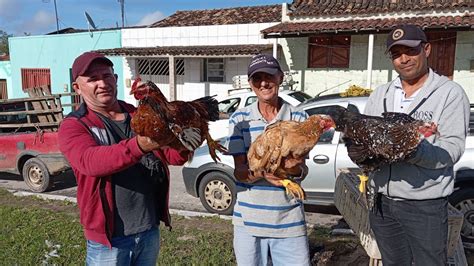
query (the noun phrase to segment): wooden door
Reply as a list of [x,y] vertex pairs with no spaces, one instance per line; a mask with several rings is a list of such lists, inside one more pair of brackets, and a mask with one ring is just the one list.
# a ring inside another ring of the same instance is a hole
[[0,79],[0,99],[8,99],[7,88],[7,84],[6,79]]
[[451,79],[453,78],[454,68],[455,55],[456,41],[456,32],[444,31],[442,32],[427,32],[427,37],[432,46],[431,53],[428,59],[429,66],[437,73],[448,77]]

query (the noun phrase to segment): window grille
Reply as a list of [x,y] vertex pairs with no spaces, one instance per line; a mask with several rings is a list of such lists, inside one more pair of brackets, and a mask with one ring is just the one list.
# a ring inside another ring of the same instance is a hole
[[[169,63],[168,59],[137,59],[138,71],[138,75],[156,75],[169,76]],[[175,62],[175,71],[176,75],[185,75],[184,59],[177,59]]]
[[34,88],[44,86],[51,86],[51,84],[50,69],[44,68],[22,68],[21,70],[22,86],[23,91],[24,91],[29,88]]

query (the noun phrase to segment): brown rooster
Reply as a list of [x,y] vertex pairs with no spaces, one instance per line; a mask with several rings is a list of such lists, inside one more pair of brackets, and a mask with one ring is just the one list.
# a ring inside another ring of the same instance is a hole
[[142,83],[140,78],[137,78],[133,84],[130,92],[139,102],[137,110],[131,121],[131,125],[132,129],[136,134],[149,137],[154,141],[162,145],[177,149],[185,148],[192,151],[201,145],[206,139],[209,149],[210,155],[214,161],[220,160],[216,154],[216,150],[223,152],[227,151],[224,147],[212,139],[209,133],[208,122],[217,120],[219,116],[218,104],[217,100],[211,97],[203,97],[190,102],[180,101],[175,101],[169,102],[155,84],[150,81]]
[[370,116],[352,112],[341,106],[337,106],[329,111],[328,113],[334,120],[336,124],[336,130],[344,133],[343,138],[348,149],[348,154],[352,161],[361,168],[363,175],[359,175],[361,182],[359,188],[361,195],[366,193],[366,187],[369,173],[378,170],[381,165],[403,161],[416,151],[416,148],[423,139],[437,133],[437,126],[432,122],[425,122],[415,119],[404,113],[387,112],[382,114],[382,117],[374,116]]
[[267,127],[266,129],[251,145],[247,156],[249,164],[249,170],[253,172],[256,177],[261,172],[271,173],[277,177],[281,178],[281,185],[286,188],[287,193],[298,199],[304,199],[305,195],[303,190],[299,184],[287,178],[290,176],[298,176],[301,170],[298,164],[288,169],[287,161],[293,159],[300,161],[304,161],[311,149],[315,146],[323,132],[335,126],[333,121],[329,116],[319,115],[312,115],[305,122],[289,121],[281,121]]

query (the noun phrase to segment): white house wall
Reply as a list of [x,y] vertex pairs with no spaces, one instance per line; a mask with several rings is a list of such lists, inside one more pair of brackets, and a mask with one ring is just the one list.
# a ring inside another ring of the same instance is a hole
[[[351,44],[349,68],[335,69],[337,68],[308,68],[308,38],[294,38],[280,39],[280,43],[283,48],[283,55],[286,60],[287,65],[286,67],[298,73],[294,77],[304,89],[304,91],[311,95],[315,95],[323,91],[330,89],[327,93],[331,93],[343,91],[351,85],[366,86],[367,74],[367,53],[368,35],[355,35],[351,37]],[[389,60],[384,54],[384,37],[376,35],[374,39],[374,46],[373,71],[372,81],[373,87],[385,83],[391,76],[390,72],[391,66]]]
[[129,93],[131,89],[132,79],[135,77],[132,77],[132,73],[135,73],[135,68],[136,68],[135,64],[136,60],[126,60],[128,59],[124,57],[122,58],[123,68],[123,73],[124,77],[119,77],[118,81],[123,83],[124,91],[124,101],[125,101],[134,105],[138,104],[137,103],[137,100],[131,95]]
[[[283,53],[282,63],[285,70],[289,69],[298,73],[293,78],[299,82],[297,88],[302,87],[304,91],[313,96],[325,90],[332,88],[328,93],[334,93],[344,91],[351,85],[357,85],[366,88],[367,74],[368,35],[351,35],[351,44],[349,68],[338,69],[328,68],[308,68],[308,38],[293,38],[279,39]],[[463,86],[470,98],[471,102],[474,102],[474,72],[469,71],[470,65],[470,60],[474,60],[474,32],[458,32],[457,39],[454,80]],[[372,77],[372,90],[385,83],[390,81],[398,75],[394,70],[390,61],[385,54],[385,47],[386,34],[378,34],[374,36],[373,70]]]
[[[243,24],[178,27],[123,29],[122,34],[122,47],[129,47],[183,46],[228,45],[263,44],[271,44],[274,40],[261,38],[261,31],[276,24],[274,23]],[[247,67],[250,60],[249,56],[238,56],[234,57],[226,56],[218,56],[225,58],[225,82],[218,82],[210,83],[201,81],[202,71],[202,58],[196,57],[184,57],[185,69],[185,76],[177,76],[177,99],[182,100],[191,100],[208,95],[217,95],[217,98],[225,97],[232,88],[232,77],[238,75],[245,75],[247,72]],[[132,83],[134,78],[132,73],[136,73],[135,68],[135,58],[128,58],[123,60],[124,68],[124,84],[125,90],[129,89],[127,86],[127,78],[128,84]],[[169,81],[167,76],[148,76],[141,79],[149,79],[155,82],[160,88],[165,96],[169,98]],[[135,98],[127,96],[125,100],[130,103],[136,104]],[[174,59],[180,59],[178,56]]]
[[474,102],[474,69],[470,71],[470,63],[474,58],[474,31],[467,31],[465,32],[457,32],[456,56],[455,61],[453,80],[460,84],[464,88],[470,99],[470,102]]
[[[181,76],[177,76],[176,84],[177,88],[177,99],[186,101],[195,99],[206,96],[216,96],[218,100],[227,96],[232,88],[232,77],[238,75],[245,75],[247,72],[247,67],[251,58],[243,57],[232,57],[228,58],[225,58],[225,82],[201,82],[202,70],[202,58],[184,58],[184,69],[185,74]],[[128,59],[124,59],[124,71],[125,75],[123,81],[126,92],[130,90],[129,84],[133,83],[135,77],[131,75],[136,72],[136,58],[130,58]],[[142,80],[150,80],[154,82],[168,99],[170,98],[169,81],[169,76],[147,75],[141,75]],[[130,103],[136,105],[136,100],[131,96],[129,95],[125,97],[125,101]]]
[[183,86],[178,86],[178,99],[190,100],[205,96],[210,96],[217,95],[217,98],[221,98],[228,95],[229,90],[233,89],[232,84],[232,77],[238,75],[246,74],[247,69],[250,59],[245,57],[232,57],[228,58],[225,58],[224,62],[225,66],[225,82],[201,82],[202,68],[202,63],[201,65],[202,58],[184,58],[185,64],[185,77]]
[[188,46],[211,45],[225,45],[248,44],[269,44],[273,41],[261,38],[260,31],[278,23],[256,23],[254,24],[215,25],[199,26],[172,27],[123,29],[122,35],[122,43],[123,47],[144,47],[167,46]]

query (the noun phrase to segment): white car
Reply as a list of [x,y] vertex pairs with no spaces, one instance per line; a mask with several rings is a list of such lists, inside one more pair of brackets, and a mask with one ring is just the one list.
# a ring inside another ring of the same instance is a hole
[[[232,113],[239,109],[249,105],[257,101],[257,97],[254,92],[243,92],[229,95],[224,99],[219,102],[220,120],[209,123],[209,130],[210,134],[213,139],[219,139],[228,136],[228,119]],[[279,95],[285,102],[291,105],[296,106],[305,101],[312,98],[312,97],[305,93],[301,91],[285,90],[280,90]]]
[[[199,197],[203,205],[209,212],[223,214],[232,214],[237,188],[234,181],[233,173],[234,162],[232,156],[218,153],[221,161],[217,163],[213,161],[209,154],[207,145],[195,150],[193,160],[185,164],[182,171],[186,192],[195,197]],[[306,164],[309,169],[308,175],[301,184],[306,193],[305,204],[319,206],[332,206],[334,202],[334,195],[337,173],[337,169],[356,168],[357,166],[352,162],[347,153],[347,149],[342,139],[341,132],[335,131],[329,131],[322,135],[315,147],[310,152]],[[455,178],[454,191],[449,197],[449,202],[456,208],[464,214],[464,220],[461,231],[461,237],[466,248],[474,249],[474,103],[471,108],[469,131],[464,154],[454,166]],[[335,106],[343,106],[355,112],[360,112],[365,109],[367,97],[342,97],[338,95],[326,95],[307,101],[299,107],[310,115],[317,114],[326,114]],[[221,143],[224,144],[224,139],[220,139]]]

